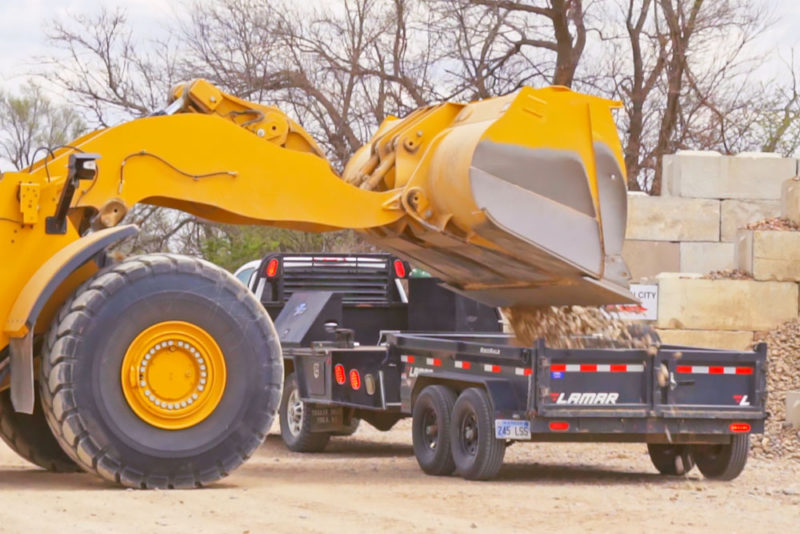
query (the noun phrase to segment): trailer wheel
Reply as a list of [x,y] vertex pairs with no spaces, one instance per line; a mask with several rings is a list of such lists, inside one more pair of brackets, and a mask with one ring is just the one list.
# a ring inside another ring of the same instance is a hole
[[737,434],[732,436],[731,442],[727,444],[694,446],[694,455],[698,468],[706,478],[715,480],[728,481],[737,478],[745,467],[749,450],[749,434]]
[[487,480],[493,478],[502,466],[505,450],[505,440],[495,438],[492,407],[489,397],[483,389],[469,388],[462,392],[455,403],[451,420],[451,449],[457,473],[466,479],[477,480]]
[[691,453],[691,447],[684,445],[658,444],[648,444],[647,446],[650,457],[653,464],[662,475],[681,476],[688,474],[694,468],[695,463]]
[[432,385],[424,388],[418,396],[414,405],[412,417],[412,436],[414,452],[419,465],[424,472],[431,475],[444,476],[452,474],[456,470],[451,449],[451,416],[456,399],[456,394],[448,387],[441,385]]
[[320,452],[325,448],[332,434],[326,432],[311,432],[311,420],[306,416],[307,403],[301,402],[295,373],[291,373],[286,379],[280,407],[280,426],[281,436],[287,448],[295,452]]
[[51,472],[64,473],[77,472],[81,471],[80,467],[67,455],[56,440],[45,418],[41,404],[41,397],[37,396],[33,414],[15,413],[10,397],[10,388],[0,393],[0,438],[15,452],[24,459]]
[[262,444],[279,403],[283,372],[280,346],[272,323],[256,299],[227,272],[207,262],[181,256],[156,254],[130,258],[93,276],[64,304],[45,341],[40,386],[46,417],[60,446],[84,469],[123,486],[142,488],[198,487],[221,479],[242,464]]

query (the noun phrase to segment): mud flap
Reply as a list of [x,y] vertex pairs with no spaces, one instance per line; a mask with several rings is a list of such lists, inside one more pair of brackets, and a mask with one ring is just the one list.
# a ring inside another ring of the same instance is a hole
[[310,418],[311,432],[337,431],[344,429],[344,410],[342,407],[318,405],[308,403]]
[[11,338],[9,342],[10,358],[10,372],[11,400],[15,411],[27,414],[33,414],[35,396],[34,389],[33,332],[29,331],[23,338]]

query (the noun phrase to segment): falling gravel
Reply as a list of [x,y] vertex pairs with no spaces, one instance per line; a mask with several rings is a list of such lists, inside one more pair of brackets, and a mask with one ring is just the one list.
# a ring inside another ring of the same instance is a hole
[[576,306],[534,308],[526,307],[514,307],[503,310],[508,318],[517,343],[522,346],[531,346],[539,339],[543,338],[548,346],[559,348],[638,347],[646,348],[655,343],[650,330],[618,319],[601,308]]

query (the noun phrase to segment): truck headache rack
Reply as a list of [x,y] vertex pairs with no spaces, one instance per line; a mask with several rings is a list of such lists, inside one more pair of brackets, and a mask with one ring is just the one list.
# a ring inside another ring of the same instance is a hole
[[333,291],[341,294],[343,304],[362,303],[389,304],[397,299],[392,299],[394,278],[392,268],[392,257],[386,254],[360,255],[327,254],[318,256],[305,256],[285,255],[280,259],[282,268],[282,300],[287,301],[295,291]]

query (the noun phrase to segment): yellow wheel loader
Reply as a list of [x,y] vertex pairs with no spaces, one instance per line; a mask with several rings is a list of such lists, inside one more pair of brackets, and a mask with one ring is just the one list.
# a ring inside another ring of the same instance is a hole
[[494,306],[621,303],[633,301],[626,288],[627,273],[620,256],[626,220],[625,174],[620,145],[610,113],[616,103],[559,88],[523,89],[515,94],[468,104],[445,103],[420,109],[403,119],[389,118],[338,176],[308,133],[276,108],[243,101],[200,79],[175,87],[164,111],[92,133],[56,148],[23,172],[6,172],[0,181],[0,239],[6,260],[0,264],[0,349],[0,433],[15,450],[38,465],[55,470],[83,469],[127,487],[197,487],[220,479],[244,462],[264,439],[279,403],[283,376],[281,350],[271,319],[244,286],[226,272],[200,259],[158,253],[113,262],[105,250],[139,231],[120,222],[137,202],[173,208],[219,223],[270,225],[316,232],[353,228],[375,245],[407,259],[445,281],[451,289]]

